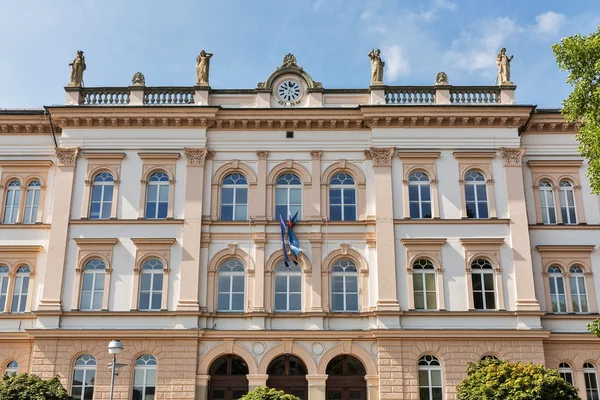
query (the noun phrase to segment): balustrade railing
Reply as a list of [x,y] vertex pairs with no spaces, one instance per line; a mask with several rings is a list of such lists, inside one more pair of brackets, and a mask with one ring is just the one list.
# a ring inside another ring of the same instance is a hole
[[498,87],[480,87],[468,86],[458,87],[450,87],[450,102],[453,104],[495,104],[500,103],[500,93],[501,89]]
[[84,105],[121,105],[128,104],[130,100],[129,88],[118,87],[120,88],[81,88],[81,94]]
[[435,104],[435,89],[432,87],[412,87],[406,86],[404,87],[387,87],[385,90],[385,104]]
[[157,105],[177,105],[194,104],[194,87],[146,87],[144,93],[144,104]]

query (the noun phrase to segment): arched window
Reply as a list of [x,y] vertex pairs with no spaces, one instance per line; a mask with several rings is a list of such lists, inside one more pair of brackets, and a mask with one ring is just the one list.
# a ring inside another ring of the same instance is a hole
[[18,374],[18,366],[19,368],[18,362],[13,360],[13,361],[8,362],[5,369],[5,374],[8,375]]
[[483,219],[488,218],[488,203],[487,196],[486,179],[481,173],[474,171],[470,171],[466,173],[464,180],[465,191],[466,209],[468,218]]
[[418,361],[418,368],[419,400],[443,400],[443,390],[441,365],[439,361],[435,356],[429,355],[425,355]]
[[222,264],[219,270],[218,281],[218,287],[217,310],[220,312],[244,312],[245,274],[244,266],[238,259],[229,259]]
[[420,310],[433,310],[437,309],[436,276],[433,263],[429,260],[425,259],[418,259],[413,264],[413,283],[414,301],[415,309]]
[[297,312],[301,311],[302,284],[302,273],[298,265],[292,264],[287,268],[283,262],[280,262],[275,269],[275,295],[274,308],[276,312]]
[[105,272],[106,267],[104,262],[99,259],[93,259],[86,263],[83,272],[83,276],[81,292],[80,310],[93,310],[97,311],[102,309],[102,305],[104,292]]
[[90,208],[90,219],[109,219],[111,215],[114,184],[114,179],[113,175],[107,172],[101,172],[95,176],[92,185],[92,190]]
[[306,378],[307,369],[302,360],[297,357],[289,355],[282,355],[274,359],[270,364],[267,370],[269,377],[267,381],[267,386],[281,390],[298,397],[302,400],[307,400],[308,382]]
[[73,378],[71,392],[72,397],[77,400],[92,400],[93,396],[95,379],[96,365],[96,360],[92,355],[86,354],[77,358],[73,370]]
[[567,382],[573,385],[573,372],[570,364],[565,362],[561,362],[559,365],[559,376]]
[[539,183],[538,187],[540,199],[540,204],[542,215],[542,222],[545,224],[556,224],[556,212],[554,196],[552,184],[544,180]]
[[336,357],[329,362],[326,368],[327,379],[326,382],[326,399],[353,400],[362,400],[367,398],[366,393],[366,383],[365,379],[366,371],[361,361],[354,357],[349,355],[342,355]]
[[15,276],[11,307],[11,312],[16,313],[21,313],[25,312],[27,301],[28,292],[30,276],[30,268],[26,266],[19,267]]
[[329,188],[330,220],[335,221],[356,221],[356,189],[353,177],[345,173],[338,173],[331,178]]
[[333,264],[331,275],[331,310],[335,312],[359,312],[358,271],[356,266],[350,259],[339,259]]
[[494,271],[490,262],[486,259],[476,259],[471,263],[472,277],[472,284],[474,307],[477,310],[496,310],[495,300]]
[[8,224],[13,224],[17,222],[18,212],[20,203],[21,195],[21,182],[18,180],[13,180],[8,184],[6,192],[4,212],[3,223]]
[[574,265],[569,268],[570,275],[569,279],[570,283],[571,295],[572,300],[573,312],[578,313],[585,313],[589,312],[587,299],[587,295],[585,283],[585,276],[583,270],[580,266]]
[[221,220],[231,221],[248,220],[248,183],[246,178],[244,175],[237,173],[232,173],[234,174],[227,175],[223,181],[221,189]]
[[249,370],[246,362],[241,358],[232,354],[219,357],[211,365],[209,371],[210,378],[209,385],[209,399],[238,399],[248,392],[248,381],[247,377]]
[[431,191],[430,180],[427,174],[417,171],[410,174],[408,186],[409,195],[410,217],[419,219],[422,218],[432,218]]
[[566,296],[564,283],[564,279],[561,268],[557,266],[550,266],[548,269],[548,273],[549,285],[552,308],[552,312],[557,313],[563,313],[567,312]]
[[0,313],[4,312],[6,309],[9,281],[9,270],[8,266],[4,265],[0,265]]
[[275,199],[275,219],[279,219],[280,213],[285,219],[288,215],[292,216],[298,211],[298,220],[301,220],[302,208],[302,183],[300,179],[297,175],[290,173],[285,173],[278,178],[276,182]]
[[41,188],[41,184],[39,180],[34,180],[29,183],[27,188],[25,200],[24,211],[23,223],[28,224],[32,224],[36,223],[39,205],[40,194]]
[[576,212],[574,200],[574,190],[573,186],[570,181],[562,180],[559,185],[559,194],[562,222],[565,224],[576,224],[577,222]]
[[594,365],[588,362],[583,364],[584,371],[585,385],[586,389],[587,399],[590,400],[596,400],[600,398],[600,393],[599,393],[597,377],[596,369]]
[[481,361],[494,360],[499,361],[499,358],[493,355],[487,354],[489,355],[484,355],[481,359]]
[[149,177],[147,186],[146,207],[145,217],[148,219],[166,219],[168,214],[169,190],[169,177],[165,172],[159,171],[154,173]]
[[164,267],[162,262],[159,259],[154,258],[146,260],[143,264],[141,274],[139,306],[139,310],[150,311],[158,311],[161,309],[164,272]]
[[157,362],[156,358],[148,354],[140,356],[135,362],[134,367],[133,393],[132,400],[154,400],[155,398],[156,376]]

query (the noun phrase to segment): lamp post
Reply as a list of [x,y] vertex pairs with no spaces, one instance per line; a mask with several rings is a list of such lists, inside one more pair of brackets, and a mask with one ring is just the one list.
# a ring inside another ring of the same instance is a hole
[[116,356],[121,353],[123,349],[123,345],[121,341],[117,340],[112,340],[108,346],[108,352],[113,355],[113,359],[111,368],[112,372],[111,382],[110,395],[110,400],[113,400],[114,385],[115,381],[116,369],[117,366],[116,361]]

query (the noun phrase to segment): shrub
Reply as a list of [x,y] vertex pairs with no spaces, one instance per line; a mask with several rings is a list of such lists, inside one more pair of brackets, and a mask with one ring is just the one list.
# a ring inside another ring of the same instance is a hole
[[4,375],[0,383],[0,399],[5,400],[70,400],[71,398],[56,376],[49,380],[44,380],[37,376],[25,374],[20,374]]
[[240,398],[240,400],[301,400],[295,396],[276,389],[265,387],[267,386],[260,386]]

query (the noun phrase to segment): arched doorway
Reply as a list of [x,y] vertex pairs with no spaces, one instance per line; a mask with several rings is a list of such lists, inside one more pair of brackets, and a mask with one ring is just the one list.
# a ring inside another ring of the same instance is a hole
[[209,400],[237,400],[248,392],[248,380],[246,376],[249,372],[246,362],[241,358],[233,354],[229,354],[218,358],[211,365],[209,371],[210,378],[209,385]]
[[326,383],[326,400],[366,400],[366,383],[365,378],[366,372],[362,363],[356,358],[349,355],[341,355],[331,360],[327,366],[326,371],[328,376]]
[[270,364],[267,370],[269,377],[267,382],[267,386],[281,390],[298,397],[302,400],[308,400],[308,382],[306,378],[307,369],[304,363],[298,358],[292,355],[283,355],[274,359]]

